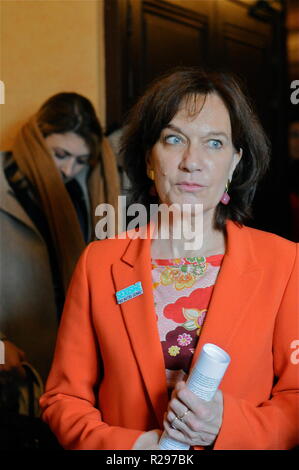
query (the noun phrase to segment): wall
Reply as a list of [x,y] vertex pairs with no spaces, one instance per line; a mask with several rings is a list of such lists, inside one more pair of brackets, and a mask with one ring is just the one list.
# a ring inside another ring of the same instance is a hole
[[93,103],[103,125],[105,114],[105,104],[104,37],[103,14],[104,0],[0,0],[1,23],[0,36],[1,51],[0,78],[5,84],[5,104],[0,104],[0,150],[10,149],[15,134],[20,126],[49,96],[62,91],[74,91],[82,94],[90,99]]

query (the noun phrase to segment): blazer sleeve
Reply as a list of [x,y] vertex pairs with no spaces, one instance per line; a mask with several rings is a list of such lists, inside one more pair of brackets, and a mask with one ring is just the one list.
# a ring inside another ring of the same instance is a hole
[[298,252],[299,244],[297,244],[294,264],[277,314],[273,340],[273,363],[275,380],[270,399],[256,407],[246,400],[238,399],[224,393],[224,409],[222,425],[213,449],[244,449],[259,449],[263,450],[272,449],[291,449],[299,444],[299,331],[298,327],[299,311],[299,265]]
[[40,401],[42,412],[42,419],[48,424],[62,446],[66,449],[97,449],[101,450],[122,449],[131,449],[135,441],[143,431],[107,425],[102,419],[100,410],[96,408],[96,399],[94,391],[98,388],[101,372],[101,364],[98,344],[91,318],[89,298],[89,289],[86,272],[86,260],[90,244],[83,253],[74,272],[68,292],[57,339],[53,363],[46,385],[46,390]]

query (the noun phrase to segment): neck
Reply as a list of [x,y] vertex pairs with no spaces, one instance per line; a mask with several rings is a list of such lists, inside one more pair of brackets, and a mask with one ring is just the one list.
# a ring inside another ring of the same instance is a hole
[[226,245],[225,236],[224,232],[217,230],[213,227],[214,210],[204,212],[200,216],[192,215],[190,219],[191,223],[188,224],[189,232],[187,234],[181,221],[176,219],[170,218],[169,223],[162,218],[158,217],[151,246],[151,254],[153,259],[166,259],[184,257],[193,257],[210,256],[216,254],[224,254]]

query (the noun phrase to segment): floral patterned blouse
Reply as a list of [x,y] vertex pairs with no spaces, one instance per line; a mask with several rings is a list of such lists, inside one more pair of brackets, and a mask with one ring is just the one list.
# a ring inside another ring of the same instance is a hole
[[205,257],[201,257],[170,259],[152,259],[152,272],[154,300],[157,317],[157,322],[165,363],[167,382],[169,393],[178,381],[184,379],[189,370],[192,359],[206,315],[209,303],[224,254]]

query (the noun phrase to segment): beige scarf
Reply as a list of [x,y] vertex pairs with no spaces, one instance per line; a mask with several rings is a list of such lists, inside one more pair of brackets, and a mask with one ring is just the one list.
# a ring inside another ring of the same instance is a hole
[[[61,276],[65,292],[67,288],[76,263],[85,245],[77,215],[75,209],[51,154],[40,131],[34,115],[21,129],[17,136],[12,150],[14,158],[20,170],[29,180],[38,192],[41,206],[47,219],[55,248]],[[108,139],[104,138],[102,142],[102,148],[92,169],[88,182],[92,219],[92,229],[94,234],[95,222],[95,209],[98,204],[109,203],[117,210],[117,197],[120,193],[119,180],[115,157],[109,143]]]

